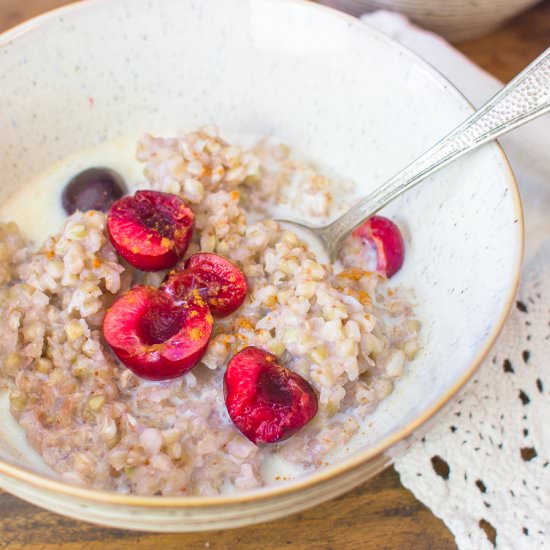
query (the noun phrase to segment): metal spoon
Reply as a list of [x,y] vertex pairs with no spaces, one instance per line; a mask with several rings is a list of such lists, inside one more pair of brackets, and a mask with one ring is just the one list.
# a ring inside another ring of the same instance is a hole
[[315,227],[296,219],[277,217],[277,221],[290,225],[299,233],[306,232],[322,245],[320,252],[325,251],[331,259],[335,258],[344,240],[354,229],[397,197],[412,188],[439,169],[465,154],[550,110],[550,47],[546,51],[520,73],[507,85],[459,126],[426,152],[335,220],[328,225]]

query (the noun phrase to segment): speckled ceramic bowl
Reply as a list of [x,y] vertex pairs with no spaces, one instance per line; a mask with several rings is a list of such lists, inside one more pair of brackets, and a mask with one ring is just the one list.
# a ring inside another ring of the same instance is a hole
[[[216,123],[225,131],[276,135],[338,173],[356,179],[367,192],[392,174],[469,114],[473,108],[444,78],[410,52],[356,20],[323,7],[295,0],[116,0],[76,4],[26,23],[0,37],[0,196],[5,196],[57,160],[104,140],[151,131],[189,129],[204,123]],[[419,433],[419,428],[459,390],[484,358],[502,325],[515,295],[522,253],[522,218],[520,201],[512,173],[499,146],[493,143],[448,168],[387,208],[407,229],[408,251],[406,266],[395,282],[416,287],[425,347],[396,389],[370,420],[365,433],[341,460],[310,475],[259,490],[212,498],[147,498],[89,490],[64,484],[56,479],[29,448],[4,405],[0,438],[0,487],[55,512],[107,525],[161,531],[216,529],[258,522],[295,512],[345,492],[379,471]]]

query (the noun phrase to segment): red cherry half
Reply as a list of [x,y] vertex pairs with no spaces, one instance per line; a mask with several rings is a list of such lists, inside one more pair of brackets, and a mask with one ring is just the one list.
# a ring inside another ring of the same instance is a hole
[[133,266],[144,271],[157,271],[173,267],[184,254],[189,244],[192,235],[194,223],[194,214],[178,196],[154,191],[137,191],[134,196],[124,197],[113,204],[108,215],[107,226],[111,241],[118,253]]
[[376,270],[381,274],[388,278],[392,277],[403,265],[405,253],[405,245],[400,231],[396,224],[387,218],[380,216],[373,216],[367,220],[363,224],[353,231],[352,236],[364,241],[376,250],[377,260]]
[[227,259],[212,253],[198,253],[190,257],[185,263],[183,270],[170,273],[161,288],[175,297],[184,298],[190,290],[197,289],[207,302],[213,315],[219,317],[224,317],[234,312],[242,305],[247,293],[247,282],[245,276],[239,268]]
[[167,294],[155,288],[144,286],[136,286],[119,298],[107,312],[103,324],[103,333],[106,340],[122,363],[140,377],[152,380],[163,380],[177,377],[188,371],[196,365],[206,351],[212,329],[213,320],[206,303],[199,297],[190,295],[185,302],[176,302]]
[[277,357],[256,347],[247,347],[232,358],[228,364],[224,379],[225,383],[225,400],[228,413],[236,427],[249,439],[255,443],[272,443],[288,438],[305,425],[316,415],[318,407],[317,397],[312,387],[305,379],[278,363]]

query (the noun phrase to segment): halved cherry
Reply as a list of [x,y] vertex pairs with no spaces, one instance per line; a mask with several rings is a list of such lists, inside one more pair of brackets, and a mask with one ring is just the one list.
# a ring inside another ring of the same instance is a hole
[[207,302],[213,315],[219,317],[224,317],[234,312],[242,305],[247,293],[247,281],[241,270],[227,259],[212,253],[198,253],[191,256],[185,263],[183,270],[170,273],[161,287],[167,292],[175,297],[184,297],[190,289],[197,289]]
[[364,240],[369,245],[375,248],[377,257],[377,263],[376,270],[380,273],[388,278],[392,277],[401,268],[403,264],[405,252],[405,245],[400,231],[396,224],[387,218],[380,216],[372,216],[351,233],[353,237]]
[[230,418],[239,430],[254,443],[270,443],[283,440],[289,437],[305,425],[316,415],[318,407],[317,397],[312,387],[305,379],[278,363],[277,357],[256,347],[247,347],[232,358],[227,367],[224,378],[225,384],[225,402]]
[[140,377],[153,380],[160,380],[178,377],[195,366],[206,351],[212,329],[213,319],[204,300],[198,295],[190,294],[184,302],[175,302],[171,296],[155,288],[140,285],[133,288],[116,301],[106,314],[103,324],[103,333],[106,340],[122,363]]
[[189,244],[192,235],[194,223],[194,214],[179,197],[170,194],[147,190],[137,192],[132,196],[124,197],[113,204],[108,215],[107,226],[111,241],[119,254],[133,266],[144,271],[156,271],[173,267],[184,254]]

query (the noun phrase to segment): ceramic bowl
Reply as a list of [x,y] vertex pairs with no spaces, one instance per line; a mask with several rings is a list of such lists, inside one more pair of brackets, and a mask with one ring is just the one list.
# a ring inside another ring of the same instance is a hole
[[[318,5],[295,0],[116,0],[75,4],[21,25],[0,37],[0,199],[55,162],[105,140],[152,131],[191,129],[203,123],[216,123],[223,131],[276,136],[331,170],[357,181],[364,192],[373,189],[470,114],[473,108],[440,74],[403,47],[350,17]],[[157,531],[183,531],[224,528],[267,520],[309,507],[351,489],[383,468],[417,436],[422,425],[453,396],[477,368],[497,336],[512,303],[518,281],[522,249],[522,211],[514,178],[499,145],[492,143],[436,175],[386,209],[407,230],[407,264],[395,282],[416,288],[418,312],[423,322],[423,349],[391,396],[379,408],[362,435],[342,458],[314,473],[262,489],[216,497],[177,498],[141,497],[90,490],[60,483],[29,448],[4,405],[0,438],[0,487],[34,503],[66,515],[111,526]]]
[[452,42],[458,42],[481,36],[493,30],[521,12],[538,3],[541,0],[320,0],[325,4],[348,12],[354,15],[359,15],[378,9],[382,9],[400,12],[406,15],[413,21],[426,29],[434,31]]

